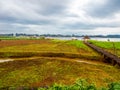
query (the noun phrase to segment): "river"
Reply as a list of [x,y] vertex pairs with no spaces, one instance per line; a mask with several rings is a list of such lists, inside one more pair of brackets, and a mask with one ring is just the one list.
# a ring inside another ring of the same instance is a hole
[[[95,37],[91,37],[93,38],[89,38],[92,40],[103,41],[108,41],[108,40],[109,39],[109,41],[115,42],[120,42],[120,38],[105,38]],[[82,40],[83,40],[83,37],[48,37],[46,38],[54,39],[67,40],[75,39]]]

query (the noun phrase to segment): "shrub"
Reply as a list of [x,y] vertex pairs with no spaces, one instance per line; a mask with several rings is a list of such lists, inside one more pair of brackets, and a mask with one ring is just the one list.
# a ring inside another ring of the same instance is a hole
[[18,87],[6,87],[0,88],[0,90],[120,90],[120,83],[112,83],[108,85],[108,88],[104,87],[100,88],[95,88],[97,87],[93,84],[88,84],[90,83],[86,82],[86,80],[82,79],[78,79],[80,80],[77,80],[75,84],[71,85],[65,85],[55,84],[49,87],[48,86],[38,87],[22,87],[24,86]]

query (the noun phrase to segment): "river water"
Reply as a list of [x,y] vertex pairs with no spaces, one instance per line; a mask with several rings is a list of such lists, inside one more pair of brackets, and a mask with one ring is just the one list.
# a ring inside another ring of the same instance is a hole
[[[91,37],[93,38],[89,38],[92,40],[103,41],[108,41],[108,40],[109,39],[109,41],[115,42],[120,42],[120,38],[105,38],[95,37]],[[46,38],[54,39],[67,40],[75,39],[82,40],[83,40],[83,37],[48,37]]]

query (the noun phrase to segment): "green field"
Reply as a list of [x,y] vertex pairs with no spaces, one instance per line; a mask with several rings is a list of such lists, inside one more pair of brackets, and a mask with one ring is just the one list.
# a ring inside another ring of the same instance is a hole
[[108,51],[119,56],[120,58],[120,42],[111,42],[97,41],[89,41],[95,45],[100,47],[103,48],[103,49]]
[[[93,50],[87,46],[82,43],[84,42],[77,40],[55,40],[42,39],[38,40],[4,40],[0,41],[0,60],[9,59],[9,58],[15,60],[8,62],[0,63],[0,89],[5,88],[15,88],[24,87],[28,88],[37,87],[35,88],[42,87],[49,87],[49,90],[71,90],[73,89],[78,90],[78,88],[84,88],[84,89],[79,89],[82,90],[87,90],[85,88],[92,87],[95,89],[91,89],[93,90],[97,90],[95,88],[100,88],[102,87],[109,88],[107,85],[113,82],[119,82],[116,84],[119,84],[120,80],[120,74],[119,70],[116,66],[112,66],[103,62],[101,62],[102,56],[97,53]],[[89,84],[84,85],[80,83],[82,81],[80,80],[84,80]],[[41,88],[35,90],[44,90],[45,88],[41,89]],[[75,81],[77,80],[81,81],[78,83]],[[61,89],[54,89],[56,88],[63,88]],[[103,90],[109,90],[107,89],[100,89]],[[8,89],[4,89],[2,90],[6,90]],[[17,89],[13,89],[11,90],[15,90]],[[24,90],[28,90],[30,89],[26,89]],[[91,42],[94,43],[95,45],[95,42]],[[79,86],[82,85],[81,87]],[[64,88],[69,88],[67,89]]]
[[[40,56],[45,56],[58,57],[62,57],[79,58],[93,59],[97,59],[101,56],[99,55],[88,47],[82,43],[82,41],[75,40],[75,41],[70,40],[70,41],[53,40],[22,40],[24,41],[19,40],[15,40],[13,41],[1,41],[0,57],[16,57],[14,58],[19,57],[23,57]],[[11,45],[8,45],[9,44]]]

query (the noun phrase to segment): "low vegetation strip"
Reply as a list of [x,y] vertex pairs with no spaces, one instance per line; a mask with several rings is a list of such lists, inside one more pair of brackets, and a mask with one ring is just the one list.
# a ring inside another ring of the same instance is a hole
[[120,57],[120,42],[112,42],[108,41],[110,42],[106,41],[108,42],[104,41],[88,41],[95,45],[111,53],[115,54]]
[[100,56],[99,57],[90,55],[80,54],[76,53],[78,54],[70,53],[66,53],[52,52],[0,52],[0,57],[3,58],[17,58],[30,57],[36,57],[34,56],[43,57],[57,57],[70,58],[77,58],[81,59],[94,60],[99,60]]
[[33,44],[44,44],[42,43],[46,44],[49,43],[50,40],[4,40],[0,41],[0,48],[6,47],[17,46],[21,46]]
[[104,56],[104,61],[109,62],[114,65],[117,64],[120,66],[120,59],[115,55],[103,50],[100,48],[88,42],[84,42],[84,43],[96,51]]
[[120,90],[120,83],[112,83],[107,85],[109,86],[105,87],[102,87],[102,86],[99,88],[98,88],[93,84],[88,84],[88,82],[87,82],[83,79],[79,80],[78,80],[72,85],[67,85],[55,84],[51,86],[47,86],[37,87],[27,87],[23,86],[19,87],[9,87],[11,86],[7,87],[0,88],[0,90],[6,90],[4,89],[9,90]]
[[120,49],[120,42],[116,42],[104,41],[92,41],[94,40],[90,41],[91,43],[95,44],[95,45],[105,49],[113,49],[114,48],[113,44],[114,44],[116,49]]

